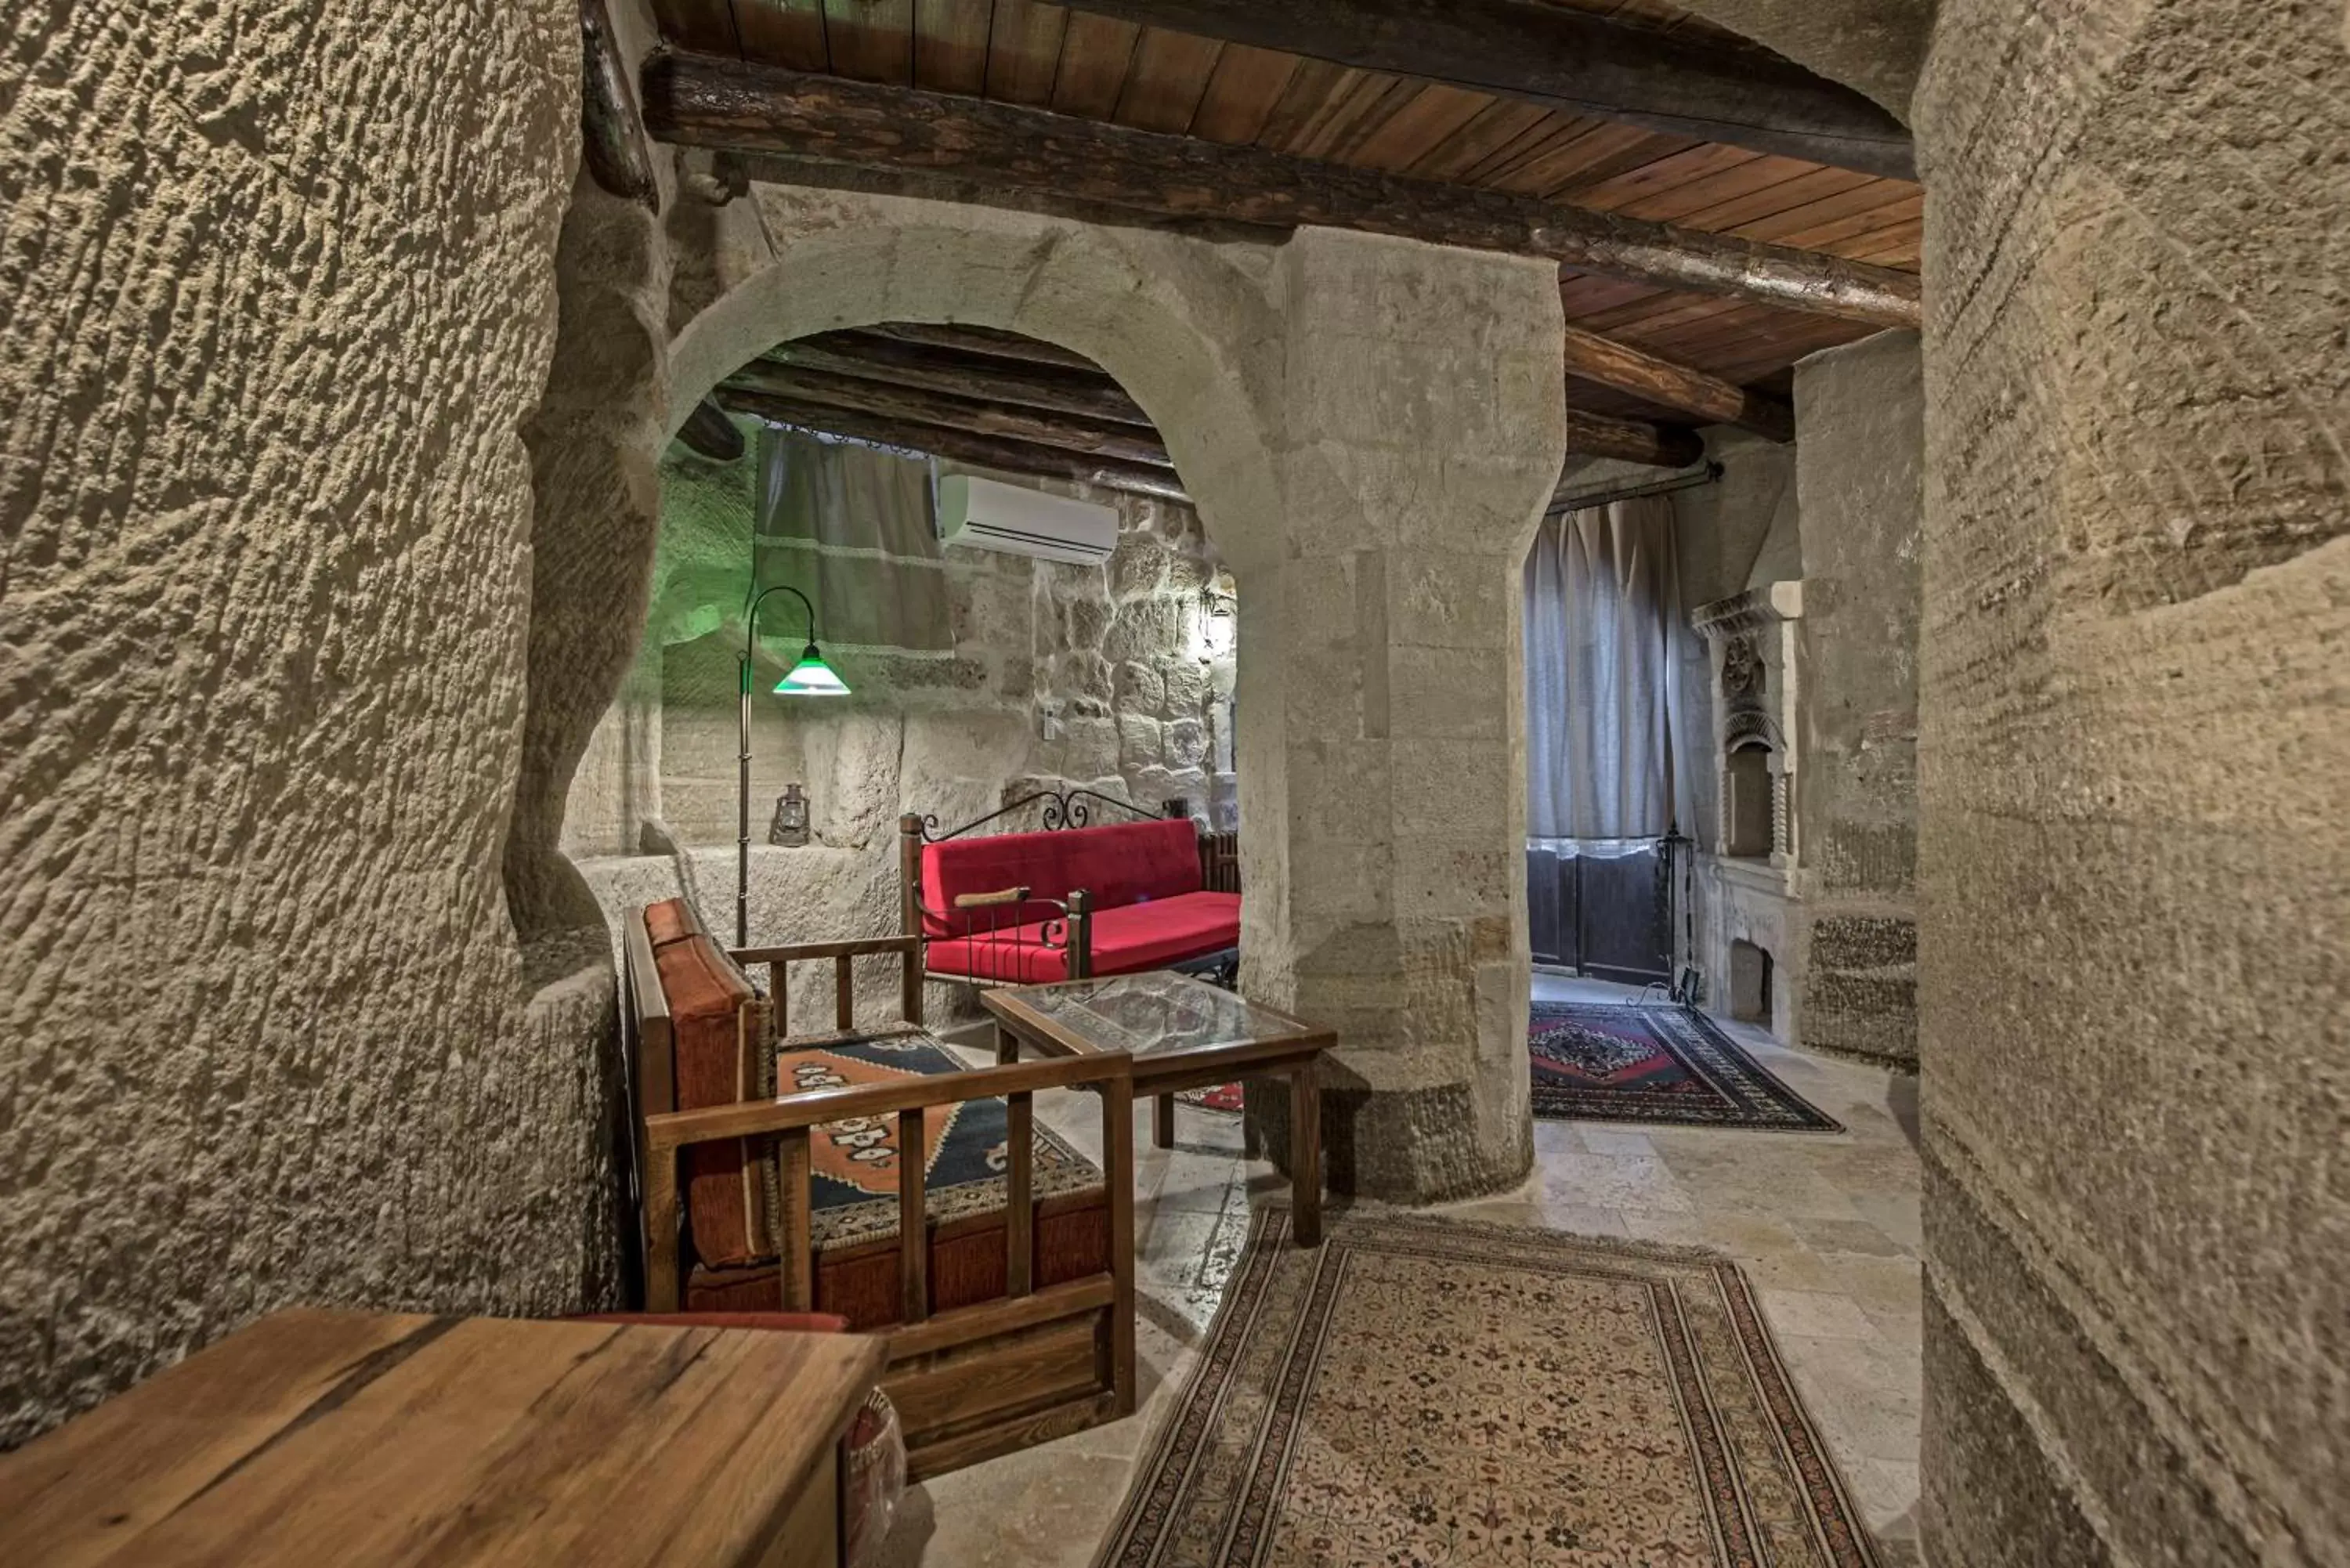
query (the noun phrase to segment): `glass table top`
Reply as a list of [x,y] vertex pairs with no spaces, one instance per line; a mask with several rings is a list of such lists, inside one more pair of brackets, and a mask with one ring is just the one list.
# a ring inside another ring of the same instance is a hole
[[1203,981],[1163,971],[1017,990],[1010,994],[1026,1010],[1107,1050],[1121,1050],[1136,1055],[1202,1050],[1297,1035],[1305,1032],[1298,1023]]

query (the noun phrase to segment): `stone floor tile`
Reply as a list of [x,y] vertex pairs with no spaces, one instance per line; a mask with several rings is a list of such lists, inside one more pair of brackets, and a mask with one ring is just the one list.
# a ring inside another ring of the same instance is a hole
[[1578,1125],[1577,1133],[1586,1149],[1596,1154],[1617,1156],[1652,1156],[1657,1152],[1648,1136],[1643,1132],[1596,1125]]
[[1834,1293],[1762,1287],[1758,1293],[1765,1316],[1776,1332],[1808,1337],[1874,1341],[1879,1337],[1864,1310],[1849,1296]]
[[1544,1200],[1632,1211],[1687,1212],[1694,1205],[1671,1171],[1657,1158],[1568,1153],[1544,1157],[1539,1163]]

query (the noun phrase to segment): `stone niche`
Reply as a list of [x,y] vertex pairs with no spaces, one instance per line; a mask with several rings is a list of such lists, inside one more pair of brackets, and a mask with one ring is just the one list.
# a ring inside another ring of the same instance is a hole
[[1711,753],[1716,787],[1717,846],[1697,859],[1699,928],[1695,958],[1712,986],[1711,1010],[1764,1025],[1782,1042],[1795,1042],[1806,933],[1800,911],[1798,794],[1804,659],[1799,633],[1804,584],[1793,579],[1767,583],[1698,607],[1690,618],[1707,646],[1713,725]]
[[[1080,785],[1153,809],[1179,798],[1215,826],[1232,827],[1232,735],[1237,597],[1191,507],[1118,493],[990,474],[1117,508],[1119,540],[1107,562],[1089,567],[956,545],[944,550],[952,647],[921,654],[828,649],[852,695],[818,701],[765,697],[781,670],[768,657],[793,643],[796,615],[763,622],[753,706],[751,939],[768,942],[889,934],[899,929],[897,819],[907,811],[959,826],[1033,791]],[[676,443],[662,463],[662,534],[639,665],[596,732],[571,790],[565,844],[615,921],[650,898],[685,893],[712,929],[731,932],[733,919],[742,597],[750,569],[752,458],[715,464]],[[809,844],[785,848],[767,843],[776,797],[796,782],[811,799]],[[861,1015],[878,1015],[894,998],[894,971],[859,965]],[[829,991],[810,985],[793,997],[795,1027],[828,1027]],[[968,999],[941,986],[931,999],[941,1018],[968,1010]]]

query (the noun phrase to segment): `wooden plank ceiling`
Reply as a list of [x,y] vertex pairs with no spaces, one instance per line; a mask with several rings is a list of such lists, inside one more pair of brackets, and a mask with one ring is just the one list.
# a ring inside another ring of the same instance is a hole
[[[863,80],[994,99],[1093,119],[1516,194],[1830,254],[1914,273],[1918,265],[1923,199],[1918,184],[1561,112],[1519,99],[1167,30],[1030,0],[653,0],[666,38],[675,48]],[[1570,323],[1735,383],[1784,393],[1796,358],[1877,329],[1851,320],[1568,271],[1560,290]],[[1661,31],[1716,38],[1721,30],[1658,0],[1550,0]],[[1606,415],[1687,423],[1690,415],[1580,379],[1573,384],[1575,406]]]

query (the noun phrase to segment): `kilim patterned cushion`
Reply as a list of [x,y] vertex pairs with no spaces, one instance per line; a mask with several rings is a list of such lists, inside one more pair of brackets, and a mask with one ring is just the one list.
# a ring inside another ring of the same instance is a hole
[[[900,1170],[897,1118],[892,1116],[831,1123],[812,1130],[812,1234],[819,1253],[859,1246],[898,1235]],[[1003,1098],[986,1098],[930,1108],[926,1120],[928,1215],[938,1225],[1003,1209],[1009,1117]],[[926,1033],[899,1033],[829,1040],[818,1046],[782,1050],[775,1060],[777,1095],[967,1070],[964,1063]],[[1031,1189],[1039,1200],[1101,1183],[1100,1170],[1040,1123],[1036,1126]]]

